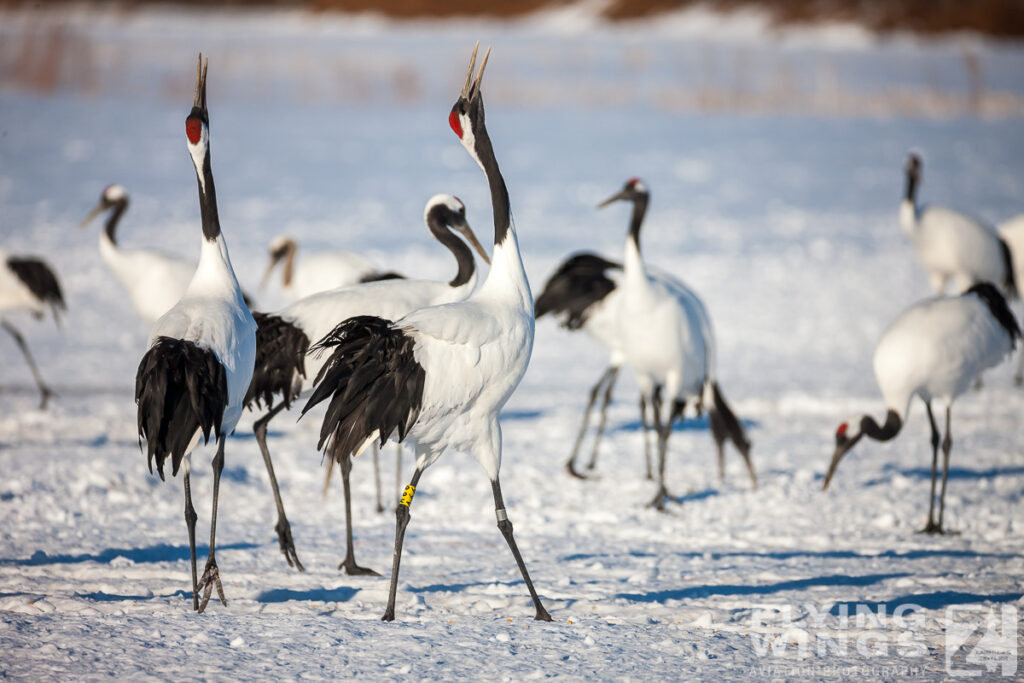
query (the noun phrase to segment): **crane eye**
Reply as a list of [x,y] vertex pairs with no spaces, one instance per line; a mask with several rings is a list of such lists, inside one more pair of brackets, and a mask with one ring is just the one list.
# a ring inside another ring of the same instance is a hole
[[201,137],[201,133],[202,125],[200,119],[193,117],[189,117],[186,121],[186,133],[189,140],[192,144],[198,144]]

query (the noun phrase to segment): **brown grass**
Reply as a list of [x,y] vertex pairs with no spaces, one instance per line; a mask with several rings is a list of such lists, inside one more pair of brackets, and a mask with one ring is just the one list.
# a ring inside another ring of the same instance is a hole
[[[782,25],[813,23],[828,20],[852,21],[880,33],[903,31],[929,35],[968,30],[1003,38],[1024,38],[1024,0],[612,0],[604,15],[613,21],[652,17],[665,12],[701,4],[726,12],[749,8],[757,8],[767,11],[776,23]],[[184,5],[304,7],[319,11],[374,12],[401,19],[423,18],[480,17],[505,18],[523,16],[545,8],[564,6],[572,0],[170,0]],[[34,7],[59,4],[65,0],[0,0],[0,7]],[[122,0],[113,4],[127,8],[159,3],[166,4],[167,0]]]

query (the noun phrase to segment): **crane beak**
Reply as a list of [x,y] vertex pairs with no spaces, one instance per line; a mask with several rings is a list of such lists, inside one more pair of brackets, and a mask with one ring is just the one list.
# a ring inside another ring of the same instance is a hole
[[201,52],[199,54],[197,65],[197,78],[194,97],[194,107],[198,108],[205,112],[207,111],[206,104],[206,80],[208,64],[208,58],[204,64]]
[[99,214],[106,209],[103,202],[99,202],[81,222],[78,227],[82,229],[86,228],[89,223]]
[[616,201],[622,200],[627,198],[625,190],[622,190],[609,198],[598,204],[596,208],[601,209]]
[[841,459],[847,450],[840,447],[837,447],[833,456],[826,474],[824,480],[822,491],[826,491]]
[[453,226],[479,254],[485,263],[490,265],[490,258],[486,251],[478,240],[470,225],[465,221],[460,224]]
[[281,256],[271,255],[271,258],[267,268],[260,282],[259,289],[264,291],[276,266],[281,260]]
[[480,67],[474,80],[474,74],[479,44],[478,40],[474,47],[461,96],[466,99],[471,99],[480,92],[480,85],[482,78],[489,56],[491,48],[487,48]]

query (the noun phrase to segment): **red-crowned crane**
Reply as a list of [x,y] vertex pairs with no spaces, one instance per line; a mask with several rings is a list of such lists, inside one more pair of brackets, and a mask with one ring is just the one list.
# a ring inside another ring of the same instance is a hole
[[391,271],[381,271],[371,260],[355,252],[341,250],[317,252],[298,258],[298,245],[295,239],[286,235],[278,235],[269,242],[270,261],[261,283],[265,285],[276,267],[281,264],[282,272],[281,283],[284,291],[292,302],[319,292],[355,284],[403,277]]
[[[182,299],[158,320],[151,333],[150,347],[140,362],[135,384],[140,442],[145,439],[150,472],[155,459],[160,478],[164,479],[164,463],[169,457],[175,477],[184,459],[185,516],[189,537],[194,609],[203,612],[215,587],[222,604],[226,604],[215,555],[215,537],[220,476],[223,468],[225,438],[233,431],[242,411],[244,398],[252,377],[256,351],[256,324],[243,299],[229,256],[226,241],[221,231],[209,147],[209,121],[206,103],[206,69],[200,54],[193,108],[186,119],[187,146],[196,170],[202,225],[202,239],[199,263]],[[201,436],[206,443],[212,433],[218,446],[212,463],[214,477],[208,560],[201,579],[197,578],[195,538],[196,513],[192,505],[190,486],[191,451],[197,446]],[[198,598],[200,589],[205,589],[201,604]]]
[[647,456],[647,406],[650,402],[657,439],[659,490],[652,503],[661,510],[668,495],[664,479],[668,442],[674,422],[683,416],[687,402],[695,402],[699,412],[707,404],[712,435],[716,444],[720,477],[724,472],[724,443],[730,439],[741,453],[755,488],[757,483],[749,453],[750,445],[742,426],[724,398],[715,376],[715,341],[709,315],[699,297],[679,280],[646,264],[640,256],[639,235],[650,196],[645,183],[634,177],[616,194],[600,204],[599,209],[616,201],[629,201],[633,206],[623,265],[587,253],[572,257],[553,275],[537,303],[537,316],[553,311],[570,329],[583,328],[610,350],[610,365],[591,391],[582,426],[566,469],[580,477],[574,463],[595,401],[604,386],[601,416],[590,467],[594,463],[618,367],[625,362],[635,372],[641,390],[640,407]]
[[[899,434],[915,395],[925,404],[930,425],[933,457],[928,521],[922,532],[943,534],[943,512],[951,446],[951,406],[956,397],[968,389],[983,371],[999,364],[1013,349],[1022,332],[1002,295],[992,283],[979,283],[960,296],[929,299],[914,305],[902,313],[883,334],[874,352],[874,374],[886,406],[885,422],[881,425],[870,415],[859,416],[838,426],[835,437],[836,446],[822,487],[826,490],[841,459],[864,436],[880,441],[889,441]],[[938,517],[934,517],[934,509],[940,435],[933,413],[933,406],[936,402],[945,409],[945,434],[941,441],[943,456],[943,468]]]
[[467,301],[422,309],[395,321],[365,315],[344,321],[314,347],[331,355],[317,378],[313,394],[303,411],[325,400],[330,401],[322,425],[319,447],[336,460],[360,452],[376,440],[412,440],[416,445],[416,468],[396,511],[396,537],[389,596],[382,620],[393,621],[402,548],[413,496],[422,474],[448,447],[471,454],[482,466],[490,479],[498,526],[514,557],[535,606],[537,620],[551,621],[534,587],[516,543],[499,482],[502,445],[498,414],[524,375],[531,355],[534,332],[533,304],[511,217],[509,197],[485,124],[481,82],[489,50],[473,80],[477,52],[475,47],[463,89],[450,114],[448,123],[487,178],[491,195],[494,224],[494,244],[491,269],[481,288]]
[[951,278],[958,293],[962,293],[976,283],[987,281],[999,287],[1005,296],[1012,298],[1017,295],[1011,251],[994,228],[960,212],[941,206],[920,206],[917,201],[917,188],[921,180],[922,162],[918,154],[910,153],[905,168],[905,193],[899,209],[899,221],[902,230],[909,240],[928,276],[931,287],[936,294],[943,294]]
[[22,335],[12,324],[5,319],[5,314],[23,311],[31,313],[35,318],[41,318],[49,308],[59,325],[59,313],[66,308],[61,289],[53,270],[39,258],[10,255],[0,247],[0,325],[12,336],[22,352],[41,394],[40,409],[44,409],[54,393],[43,381],[34,360]]
[[99,239],[99,250],[102,258],[127,291],[137,313],[147,325],[152,325],[182,298],[196,270],[195,262],[148,248],[123,248],[118,244],[116,232],[120,221],[129,204],[129,195],[123,186],[115,184],[107,187],[102,191],[99,202],[79,226],[83,228],[99,213],[110,211]]
[[[456,276],[450,282],[410,279],[387,279],[320,292],[293,303],[275,313],[254,315],[258,323],[256,362],[252,383],[246,397],[246,405],[254,409],[263,404],[269,411],[254,423],[254,432],[268,471],[278,511],[277,531],[280,547],[290,565],[303,569],[298,559],[274,473],[266,438],[269,422],[282,411],[287,410],[328,359],[318,354],[307,355],[311,339],[316,341],[328,334],[339,322],[358,315],[375,315],[390,319],[397,319],[419,308],[464,300],[472,294],[477,284],[477,270],[473,255],[466,243],[452,231],[456,231],[488,261],[487,255],[467,222],[463,202],[453,195],[439,194],[429,198],[424,211],[424,220],[431,234],[452,253],[457,265]],[[351,575],[377,573],[356,565],[352,540],[351,501],[349,482],[351,459],[345,454],[339,456],[345,496],[347,552],[339,568]]]

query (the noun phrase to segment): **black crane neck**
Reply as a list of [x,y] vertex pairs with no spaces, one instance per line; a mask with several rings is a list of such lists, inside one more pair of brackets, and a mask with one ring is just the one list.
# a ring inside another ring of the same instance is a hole
[[902,419],[896,411],[889,409],[886,415],[886,422],[880,427],[872,416],[868,415],[863,416],[861,423],[861,429],[864,434],[873,439],[879,441],[888,441],[895,437],[901,429],[902,425]]
[[107,219],[105,226],[105,232],[107,237],[112,244],[116,245],[116,230],[120,220],[128,206],[128,197],[124,197],[114,202],[113,209]]
[[210,152],[207,147],[201,171],[197,167],[197,176],[203,233],[206,240],[211,242],[216,241],[221,234],[215,187],[211,165]]
[[478,157],[482,165],[487,178],[491,194],[494,226],[494,244],[498,245],[504,242],[508,234],[511,224],[511,212],[509,194],[495,156],[492,144],[485,128],[482,125],[475,138],[476,142],[475,146]]
[[640,245],[639,241],[640,231],[645,215],[647,209],[649,197],[645,194],[640,194],[632,198],[633,207],[629,230],[629,235],[634,242],[639,253]]
[[448,284],[452,287],[458,287],[467,283],[475,272],[475,260],[469,247],[450,228],[446,219],[452,212],[445,206],[439,205],[434,207],[428,212],[427,219],[428,227],[436,239],[450,251],[457,261],[457,272],[455,276]]

